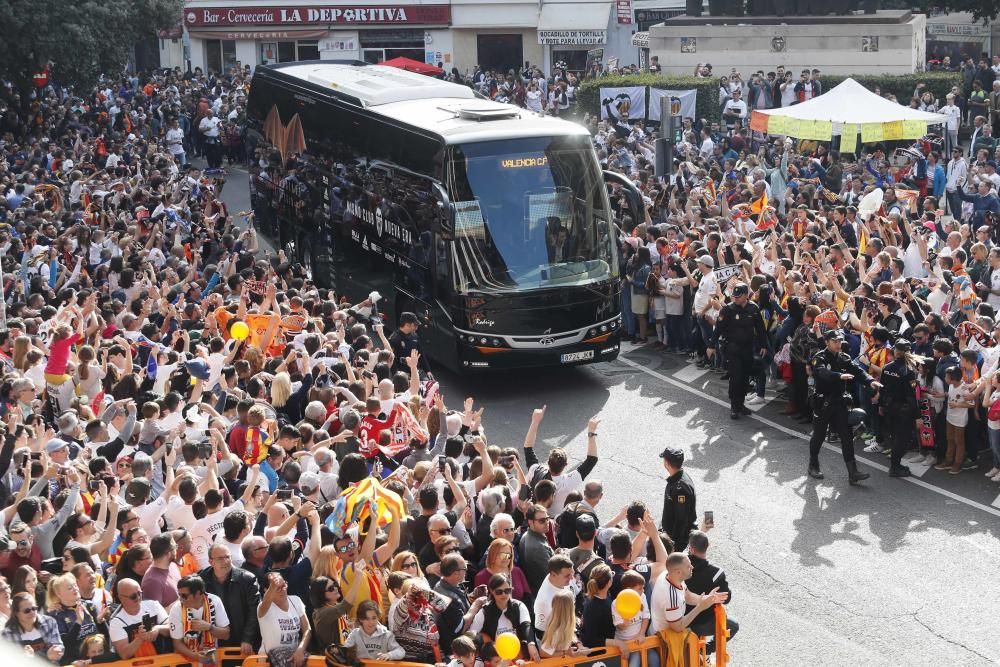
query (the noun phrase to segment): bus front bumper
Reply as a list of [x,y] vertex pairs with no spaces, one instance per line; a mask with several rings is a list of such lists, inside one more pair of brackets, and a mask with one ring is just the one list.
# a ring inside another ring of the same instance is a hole
[[613,360],[618,356],[620,349],[620,333],[615,332],[571,345],[537,349],[515,349],[508,347],[496,347],[488,345],[476,345],[465,342],[459,342],[459,358],[460,370],[467,372],[486,370],[503,370],[524,368],[573,366]]

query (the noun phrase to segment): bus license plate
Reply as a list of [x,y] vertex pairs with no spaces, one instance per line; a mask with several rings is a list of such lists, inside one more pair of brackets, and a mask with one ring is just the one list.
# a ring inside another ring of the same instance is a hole
[[561,363],[568,363],[591,359],[594,357],[594,351],[592,350],[562,354]]

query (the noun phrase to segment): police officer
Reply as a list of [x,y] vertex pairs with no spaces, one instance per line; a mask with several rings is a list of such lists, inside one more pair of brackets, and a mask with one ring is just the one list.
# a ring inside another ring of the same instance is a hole
[[839,330],[832,330],[825,333],[826,348],[815,355],[809,365],[815,382],[814,417],[814,427],[810,442],[810,458],[808,474],[815,479],[823,479],[824,475],[820,470],[818,456],[829,426],[839,437],[842,452],[849,474],[850,485],[855,485],[871,476],[858,470],[854,453],[854,439],[848,421],[848,408],[849,394],[845,396],[857,376],[873,389],[881,389],[881,384],[875,381],[868,373],[852,364],[851,358],[840,350],[845,338]]
[[674,542],[674,552],[680,552],[686,548],[691,531],[697,527],[696,497],[693,482],[683,469],[684,453],[679,448],[667,447],[661,453],[661,458],[668,475],[661,521],[661,530],[667,533]]
[[713,355],[719,339],[725,339],[724,349],[729,375],[729,396],[731,408],[731,420],[752,413],[744,404],[749,378],[751,377],[754,360],[754,351],[758,351],[762,360],[766,355],[766,331],[758,306],[749,301],[749,288],[745,283],[737,282],[732,293],[732,301],[723,307],[718,317],[708,354]]
[[419,370],[425,373],[429,379],[433,379],[426,355],[420,352],[420,345],[417,333],[420,322],[416,314],[409,312],[404,312],[400,315],[398,328],[388,339],[394,357],[393,372],[401,372],[408,373],[407,360],[414,349],[420,353],[418,364]]
[[909,340],[899,339],[893,349],[894,359],[884,367],[880,375],[880,380],[883,386],[879,393],[880,412],[885,418],[883,425],[888,426],[892,445],[889,475],[893,477],[906,477],[911,475],[909,468],[901,464],[901,459],[915,439],[915,421],[919,412],[916,397],[917,375],[908,363],[907,355],[912,350]]

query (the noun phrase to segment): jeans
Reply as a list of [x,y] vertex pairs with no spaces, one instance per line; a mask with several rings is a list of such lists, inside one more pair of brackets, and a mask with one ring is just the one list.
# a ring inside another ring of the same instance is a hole
[[627,337],[630,338],[634,337],[637,325],[631,307],[631,286],[625,285],[621,293],[623,328]]
[[957,191],[946,191],[946,197],[948,205],[948,212],[957,220],[961,220],[962,216],[961,214],[962,210],[962,200],[957,193]]
[[[658,651],[654,650],[647,650],[647,667],[659,667],[660,664]],[[641,651],[634,651],[629,654],[628,663],[628,667],[641,667]]]
[[684,336],[683,323],[684,319],[683,315],[668,315],[666,317],[667,343],[668,348],[673,349],[682,350],[686,349],[686,336]]
[[994,459],[994,467],[1000,467],[1000,429],[994,429],[990,428],[988,431],[989,435],[989,443]]

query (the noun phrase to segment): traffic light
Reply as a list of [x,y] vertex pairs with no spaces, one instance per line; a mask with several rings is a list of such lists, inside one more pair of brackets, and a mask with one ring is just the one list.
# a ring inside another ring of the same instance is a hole
[[655,144],[655,172],[658,177],[669,177],[672,171],[674,147],[683,141],[683,129],[681,115],[673,115],[673,100],[669,97],[665,96],[660,99],[660,115],[661,125],[660,137]]

